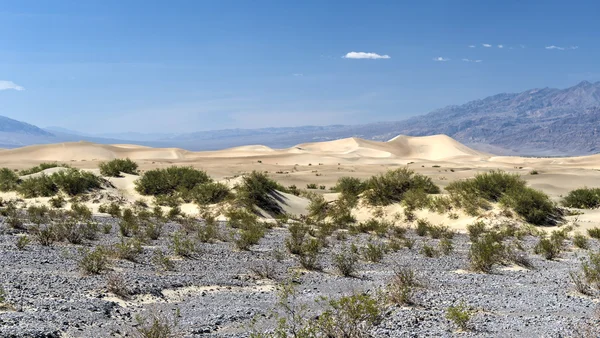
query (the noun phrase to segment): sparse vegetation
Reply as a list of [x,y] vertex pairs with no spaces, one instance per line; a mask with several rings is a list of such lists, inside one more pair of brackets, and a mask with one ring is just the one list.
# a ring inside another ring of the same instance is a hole
[[462,302],[455,306],[451,306],[446,309],[446,318],[451,321],[463,331],[467,331],[469,322],[472,316],[472,311],[467,308],[465,304]]
[[333,255],[333,264],[336,269],[342,276],[346,277],[350,277],[355,273],[358,260],[357,254],[353,252],[346,247],[344,247],[341,251]]
[[493,266],[501,262],[505,253],[505,247],[496,234],[492,233],[486,233],[473,242],[470,249],[469,254],[470,263],[473,270],[487,273],[491,272]]
[[415,272],[411,268],[403,267],[395,270],[394,276],[388,285],[386,289],[389,301],[395,304],[409,305],[414,304],[414,294],[416,289],[422,287],[422,283],[418,279]]
[[137,175],[138,173],[138,167],[137,163],[128,158],[124,159],[114,159],[107,162],[103,162],[99,164],[100,173],[104,176],[115,177],[120,177],[122,173]]
[[109,266],[108,250],[102,246],[98,246],[92,250],[84,248],[79,251],[80,258],[78,264],[81,270],[86,274],[99,274],[107,270]]

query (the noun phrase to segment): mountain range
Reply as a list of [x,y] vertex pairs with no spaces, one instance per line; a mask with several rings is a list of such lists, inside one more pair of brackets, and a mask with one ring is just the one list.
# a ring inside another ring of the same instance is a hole
[[584,81],[574,86],[564,89],[545,88],[528,90],[520,93],[503,93],[460,105],[450,106],[423,115],[400,121],[385,122],[355,125],[305,126],[299,127],[219,130],[180,134],[170,133],[153,134],[133,133],[119,133],[87,134],[58,127],[40,128],[26,123],[0,116],[0,147],[11,148],[26,145],[84,140],[99,143],[135,143],[150,146],[179,147],[191,150],[212,150],[250,144],[262,144],[277,148],[289,147],[301,143],[352,137],[383,141],[400,134],[414,136],[445,134],[473,148],[497,154],[543,156],[584,155],[600,152],[600,140],[598,133],[600,118],[600,82],[592,83]]

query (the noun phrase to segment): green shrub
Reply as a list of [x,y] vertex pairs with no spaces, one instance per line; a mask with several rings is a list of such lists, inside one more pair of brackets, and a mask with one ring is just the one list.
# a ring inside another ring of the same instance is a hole
[[119,218],[121,217],[121,208],[119,204],[114,202],[110,202],[112,203],[100,205],[98,209],[99,213],[105,213],[111,215],[112,217]]
[[600,228],[596,227],[595,228],[591,228],[587,230],[589,236],[593,238],[600,239]]
[[192,189],[190,192],[191,199],[198,204],[203,205],[213,204],[218,203],[223,201],[229,197],[231,193],[229,187],[225,184],[214,182],[209,182],[207,183],[201,184]]
[[102,182],[100,178],[92,173],[72,168],[71,168],[54,173],[49,177],[59,189],[69,195],[74,196],[93,190],[101,188]]
[[145,317],[138,315],[134,316],[137,323],[135,327],[137,332],[137,336],[144,338],[169,338],[181,336],[175,331],[177,331],[179,311],[177,310],[175,315],[172,318],[163,314],[154,313],[149,316]]
[[359,179],[354,177],[342,177],[338,179],[336,184],[332,190],[340,193],[345,196],[357,198],[366,188],[366,184]]
[[431,258],[439,256],[437,251],[434,247],[427,244],[425,244],[422,246],[421,253],[425,256]]
[[70,168],[70,166],[66,164],[60,164],[56,162],[53,162],[49,163],[42,163],[37,166],[27,169],[23,169],[18,173],[22,176],[29,175],[41,172],[47,169],[61,167]]
[[250,247],[259,243],[260,239],[264,238],[265,232],[265,227],[261,223],[255,222],[256,223],[247,224],[238,230],[237,236],[234,240],[235,246],[240,250],[249,250]]
[[59,195],[59,196],[52,197],[49,201],[50,205],[54,208],[59,209],[57,208],[61,208],[66,205],[66,201],[64,197]]
[[477,240],[473,241],[469,252],[469,256],[471,267],[473,270],[487,273],[491,271],[494,265],[502,262],[505,252],[505,247],[499,238],[493,233],[486,233],[478,238]]
[[78,220],[84,221],[85,220],[91,220],[92,216],[92,211],[86,206],[82,204],[76,203],[71,204],[71,209],[69,213],[72,217]]
[[279,215],[283,213],[283,210],[277,201],[281,199],[280,193],[276,190],[285,191],[285,188],[269,178],[266,174],[254,171],[252,173],[244,176],[241,184],[236,187],[237,196],[239,200],[244,206],[250,210],[253,210],[255,206],[260,208],[270,214]]
[[172,234],[170,247],[176,255],[186,258],[192,258],[197,254],[198,250],[196,243],[192,240],[186,237],[186,235],[180,232],[176,232]]
[[319,337],[346,337],[351,338],[368,337],[370,329],[381,320],[381,312],[380,307],[376,299],[365,293],[342,297],[340,299],[328,301],[328,309],[319,316],[315,323],[317,332],[314,336]]
[[367,261],[371,262],[376,263],[380,262],[383,258],[385,254],[386,250],[386,246],[381,244],[375,244],[371,242],[369,242],[366,246],[361,249],[361,251],[363,258]]
[[318,255],[321,249],[321,244],[319,240],[312,238],[307,238],[302,245],[301,250],[299,257],[300,262],[303,267],[308,270],[320,270],[321,267],[318,261]]
[[401,169],[391,170],[381,175],[370,178],[367,183],[368,190],[365,193],[365,197],[370,204],[384,206],[402,201],[406,193],[411,190],[421,190],[429,194],[436,194],[441,191],[433,182],[430,178],[417,173],[407,168],[399,168]]
[[318,187],[316,183],[310,183],[306,185],[307,189],[318,189]]
[[353,275],[356,271],[356,266],[358,262],[358,256],[347,248],[345,246],[341,251],[333,255],[333,264],[336,269],[341,275],[345,277],[349,277]]
[[177,193],[185,195],[196,186],[205,183],[211,182],[210,177],[203,171],[195,169],[191,167],[181,167],[173,166],[168,168],[150,170],[144,173],[135,183],[136,189],[140,194],[157,196],[162,195],[173,195]]
[[480,236],[486,232],[486,224],[482,221],[477,221],[477,222],[467,225],[467,232],[468,230],[470,240],[473,241],[477,240]]
[[583,249],[589,249],[589,243],[588,238],[584,235],[579,233],[575,233],[573,237],[573,244],[577,247]]
[[393,278],[386,288],[388,300],[393,303],[396,304],[410,305],[414,303],[413,297],[416,289],[422,287],[421,283],[418,279],[415,272],[410,268],[405,267],[396,270]]
[[173,262],[165,252],[161,250],[156,250],[152,258],[152,262],[157,266],[163,270],[166,271],[174,271],[175,267]]
[[555,258],[560,254],[561,250],[561,245],[557,241],[547,238],[541,238],[538,242],[534,248],[534,253],[543,255],[546,259],[551,260]]
[[581,188],[569,192],[569,194],[563,199],[562,204],[567,207],[577,208],[582,209],[594,209],[600,207],[600,188]]
[[136,239],[132,239],[126,240],[122,238],[120,243],[115,244],[113,247],[113,253],[116,258],[126,260],[133,262],[136,262],[138,257],[143,251],[140,241]]
[[37,227],[34,229],[34,233],[40,245],[45,246],[51,246],[57,239],[57,237],[55,231],[55,227],[51,225],[47,225],[49,226],[43,226]]
[[288,230],[290,234],[285,241],[285,245],[288,250],[291,254],[300,254],[302,251],[302,246],[309,231],[309,227],[303,224],[299,223],[294,223],[289,225]]
[[51,197],[55,195],[59,190],[58,186],[55,183],[50,176],[45,175],[41,175],[36,177],[32,177],[22,180],[17,188],[17,192],[25,198],[46,197]]
[[0,191],[4,192],[17,190],[16,189],[20,182],[19,176],[13,171],[7,168],[1,168],[0,171]]
[[86,274],[99,274],[108,269],[109,265],[109,260],[108,253],[107,249],[101,246],[97,246],[94,250],[90,250],[86,248],[80,249],[79,253],[80,257],[78,264],[80,269]]
[[107,162],[103,162],[99,164],[100,173],[104,176],[115,177],[120,177],[121,173],[125,173],[134,175],[138,175],[138,167],[137,163],[133,161],[128,158],[124,159],[114,159]]
[[584,276],[586,280],[590,285],[594,285],[595,287],[600,289],[600,252],[595,253],[590,253],[587,261],[582,262],[582,268]]
[[463,302],[456,306],[451,306],[446,309],[446,318],[451,321],[460,328],[460,329],[464,331],[468,330],[468,324],[472,316],[472,311],[467,308]]
[[426,236],[432,226],[428,221],[422,219],[418,219],[420,220],[417,220],[417,225],[415,230],[417,235],[420,236]]
[[443,238],[438,245],[440,253],[441,252],[445,255],[449,255],[453,250],[453,244],[451,240],[447,238]]
[[516,190],[510,190],[500,201],[501,204],[511,208],[528,222],[535,225],[555,225],[563,218],[560,211],[545,193],[531,188],[526,187]]
[[30,244],[31,240],[30,239],[27,235],[22,235],[24,236],[20,236],[17,238],[16,245],[17,249],[22,250],[24,250],[26,246]]
[[477,196],[489,201],[497,202],[508,192],[512,190],[519,190],[525,188],[526,184],[524,180],[517,174],[510,174],[500,170],[493,170],[489,172],[477,174],[474,178],[462,181],[456,181],[449,184],[445,189],[450,192],[461,191]]
[[309,213],[309,217],[314,218],[318,221],[321,221],[327,217],[329,206],[328,202],[326,202],[323,195],[312,193],[309,196],[310,202],[307,209]]

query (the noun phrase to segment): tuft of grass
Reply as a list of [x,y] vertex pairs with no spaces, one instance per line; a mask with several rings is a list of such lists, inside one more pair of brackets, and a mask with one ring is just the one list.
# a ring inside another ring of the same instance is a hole
[[501,241],[501,239],[493,233],[488,233],[475,240],[472,244],[469,253],[470,265],[473,270],[487,273],[491,272],[494,265],[500,263],[505,255],[505,247]]
[[108,250],[101,246],[97,246],[94,250],[90,250],[86,248],[80,249],[79,252],[80,258],[78,262],[79,268],[86,274],[99,274],[107,270],[109,266],[109,257]]
[[130,292],[127,286],[127,284],[123,275],[115,273],[110,273],[106,278],[106,286],[108,291],[114,294],[118,297],[122,299],[129,299],[130,295]]
[[99,164],[100,173],[104,176],[115,177],[120,177],[121,173],[125,173],[134,175],[138,175],[138,164],[127,157],[126,159],[114,159],[107,162],[103,162]]
[[395,304],[399,304],[410,305],[414,304],[414,294],[416,289],[422,287],[422,283],[418,279],[414,270],[407,267],[403,267],[395,270],[394,276],[386,288],[389,301]]
[[135,319],[137,323],[136,327],[137,333],[141,338],[169,338],[180,337],[177,333],[179,310],[177,310],[175,315],[171,317],[161,314],[154,313],[145,317],[136,314]]
[[424,244],[421,249],[421,253],[425,256],[431,258],[439,256],[437,251],[434,247],[427,244]]
[[600,289],[600,252],[595,253],[590,253],[587,260],[582,262],[582,269],[584,277],[588,284],[595,286],[596,289]]
[[165,271],[173,271],[175,270],[175,266],[173,262],[170,258],[164,251],[160,250],[156,250],[153,255],[152,257],[152,261],[156,266]]
[[583,249],[589,249],[589,243],[588,238],[584,235],[579,233],[575,233],[573,237],[573,244],[577,247]]
[[353,252],[346,247],[344,247],[341,251],[333,255],[333,264],[336,269],[341,275],[345,277],[349,277],[353,276],[356,271],[356,266],[358,262],[358,256]]
[[438,244],[438,250],[444,254],[444,255],[448,255],[451,254],[454,249],[453,245],[452,240],[447,238],[442,238]]
[[178,232],[172,233],[170,247],[176,255],[185,258],[192,258],[198,253],[198,249],[194,241],[186,237],[184,233]]
[[361,249],[361,253],[363,257],[366,261],[376,263],[380,262],[383,258],[386,252],[386,246],[382,244],[375,244],[369,240],[369,243]]
[[16,242],[16,246],[18,250],[23,250],[25,249],[27,245],[29,245],[31,241],[29,237],[27,235],[23,235],[18,237]]

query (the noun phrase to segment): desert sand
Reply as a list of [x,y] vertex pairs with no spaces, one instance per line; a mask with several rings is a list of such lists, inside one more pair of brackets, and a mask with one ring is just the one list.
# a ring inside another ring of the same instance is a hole
[[[0,167],[23,169],[44,162],[54,161],[97,172],[99,163],[116,158],[129,158],[139,163],[141,171],[174,165],[191,166],[202,169],[217,180],[233,185],[239,175],[255,170],[266,172],[277,181],[286,186],[294,185],[303,190],[309,182],[325,186],[326,190],[314,190],[330,200],[337,196],[328,191],[341,176],[354,176],[364,179],[393,168],[407,166],[417,172],[430,176],[438,186],[444,187],[450,182],[471,177],[479,172],[498,169],[521,174],[531,187],[544,191],[557,201],[571,190],[585,186],[592,187],[597,186],[600,178],[600,155],[558,158],[531,158],[507,156],[496,156],[474,150],[445,135],[414,137],[400,135],[386,142],[381,142],[352,138],[324,142],[306,143],[285,149],[274,149],[260,145],[251,145],[215,151],[193,152],[175,148],[154,148],[124,144],[105,145],[83,142],[38,145],[0,151]],[[139,195],[133,187],[137,176],[126,175],[120,178],[109,178],[119,195],[128,200],[146,199],[150,203],[150,198]],[[462,231],[475,218],[460,214],[458,219],[450,219],[446,216],[429,213],[418,215],[439,223],[443,223]],[[600,214],[595,211],[584,211],[583,215],[570,217],[579,223],[583,229],[600,225]],[[293,214],[302,214],[308,204],[307,200],[289,195],[286,210]],[[370,217],[372,210],[357,208],[354,212],[359,221]],[[199,210],[194,204],[182,205],[183,212],[195,215]],[[402,211],[401,206],[389,206],[386,214],[391,215]],[[43,203],[44,199],[38,198],[31,202]],[[530,175],[531,170],[539,171],[539,175]],[[3,198],[11,198],[14,193],[7,193]],[[96,211],[98,206],[90,205]]]

